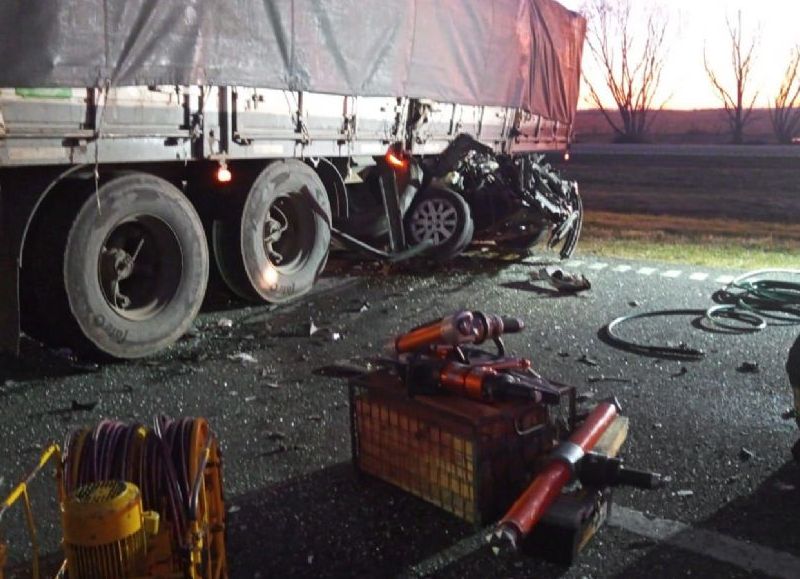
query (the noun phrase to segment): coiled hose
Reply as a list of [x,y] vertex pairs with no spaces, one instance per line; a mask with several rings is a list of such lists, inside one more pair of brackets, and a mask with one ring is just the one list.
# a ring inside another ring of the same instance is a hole
[[[701,359],[706,355],[703,351],[683,344],[677,347],[639,343],[620,337],[616,330],[623,324],[636,319],[665,316],[687,315],[699,317],[718,329],[731,333],[753,333],[761,331],[769,325],[787,325],[800,324],[800,269],[763,269],[746,273],[736,278],[714,295],[716,301],[721,302],[706,309],[684,309],[652,311],[616,318],[601,330],[601,335],[605,341],[614,346],[632,352],[666,358],[696,360]],[[799,281],[788,281],[769,277],[777,274],[790,277],[797,277]]]
[[217,441],[204,418],[183,418],[176,420],[160,417],[154,420],[153,429],[140,424],[128,424],[111,420],[103,420],[91,429],[79,429],[69,434],[64,446],[64,487],[68,496],[79,487],[90,483],[108,480],[124,480],[135,484],[140,489],[144,509],[160,512],[161,517],[170,523],[174,544],[187,549],[186,542],[188,523],[197,519],[199,497],[211,447],[218,455]]

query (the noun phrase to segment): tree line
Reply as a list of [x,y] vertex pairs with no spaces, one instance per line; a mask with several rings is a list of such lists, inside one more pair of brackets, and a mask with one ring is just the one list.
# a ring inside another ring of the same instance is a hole
[[[649,3],[643,14],[635,18],[630,0],[587,0],[581,11],[588,20],[586,46],[600,73],[598,78],[583,77],[590,102],[599,109],[615,135],[615,142],[645,142],[655,115],[664,108],[670,97],[661,97],[662,74],[667,60],[669,19],[659,4]],[[730,61],[723,67],[711,63],[704,48],[703,62],[707,78],[725,113],[732,143],[741,144],[759,92],[753,85],[753,72],[757,57],[759,32],[745,31],[740,10],[735,18],[725,17]],[[778,143],[788,144],[800,137],[800,42],[786,56],[786,68],[777,90],[769,100],[770,120]],[[604,89],[610,93],[614,107],[607,107],[600,93]]]

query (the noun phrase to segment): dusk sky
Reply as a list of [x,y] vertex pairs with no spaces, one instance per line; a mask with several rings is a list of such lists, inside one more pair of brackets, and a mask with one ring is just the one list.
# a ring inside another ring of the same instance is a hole
[[[753,87],[759,90],[758,106],[766,106],[777,91],[788,61],[791,47],[800,43],[800,0],[761,0],[757,2],[750,0],[661,0],[661,5],[670,18],[672,33],[662,84],[663,97],[671,96],[667,108],[691,109],[696,108],[715,108],[721,105],[713,92],[703,66],[703,49],[706,45],[710,64],[715,64],[723,79],[731,79],[730,43],[725,21],[726,13],[733,21],[741,8],[745,39],[758,32],[760,40],[757,47]],[[562,4],[573,10],[579,10],[584,0],[560,0]],[[584,52],[584,69],[592,73],[593,63],[587,47]],[[636,10],[657,3],[652,0],[632,0]],[[583,90],[580,106],[585,109],[588,105],[584,98],[587,91]]]

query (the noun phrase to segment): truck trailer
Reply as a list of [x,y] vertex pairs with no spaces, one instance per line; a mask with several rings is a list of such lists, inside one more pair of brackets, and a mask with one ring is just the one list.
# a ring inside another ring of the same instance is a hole
[[571,252],[580,230],[581,206],[576,186],[555,176],[533,152],[565,150],[569,143],[577,100],[585,20],[552,0],[275,0],[199,0],[155,3],[142,0],[33,0],[3,2],[0,12],[0,349],[18,353],[22,332],[50,345],[119,358],[141,358],[169,346],[190,327],[202,304],[210,271],[242,298],[282,303],[309,291],[325,267],[331,243],[393,260],[425,253],[444,259],[459,253],[477,230],[489,230],[499,222],[528,244],[547,230]]

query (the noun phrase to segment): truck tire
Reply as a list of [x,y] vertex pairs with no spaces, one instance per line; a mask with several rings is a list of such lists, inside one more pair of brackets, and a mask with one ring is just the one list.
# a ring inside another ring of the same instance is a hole
[[114,178],[100,187],[97,197],[90,195],[78,211],[70,226],[63,255],[63,285],[71,314],[86,344],[75,345],[81,348],[87,344],[96,351],[118,358],[138,358],[153,354],[175,342],[191,325],[203,301],[209,270],[208,249],[202,224],[194,208],[181,192],[167,181],[151,175],[135,173]]
[[438,186],[431,186],[416,195],[404,216],[404,224],[407,240],[413,246],[425,241],[430,240],[435,244],[428,254],[439,261],[445,261],[453,258],[466,248],[472,240],[474,228],[469,206],[463,197],[450,189]]
[[241,231],[240,224],[232,220],[214,220],[211,229],[211,237],[213,254],[217,272],[227,288],[237,297],[247,302],[258,303],[263,301],[261,297],[255,290],[243,267],[241,251]]
[[263,299],[272,303],[288,302],[308,292],[318,279],[327,261],[331,235],[331,211],[328,197],[324,184],[313,169],[299,160],[292,159],[272,163],[261,173],[253,184],[243,206],[241,220],[241,256],[245,272],[255,292]]

